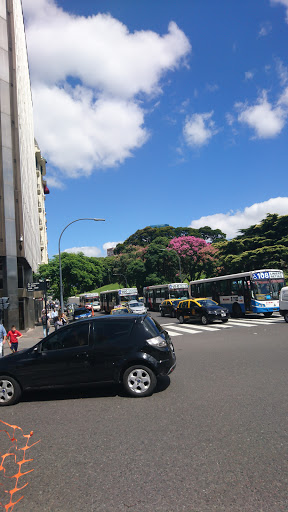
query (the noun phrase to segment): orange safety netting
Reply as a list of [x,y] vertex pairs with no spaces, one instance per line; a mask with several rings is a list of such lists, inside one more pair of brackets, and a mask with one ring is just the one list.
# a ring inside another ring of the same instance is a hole
[[20,478],[34,471],[34,469],[32,469],[25,471],[23,466],[27,463],[31,462],[35,459],[26,458],[26,452],[41,440],[35,442],[35,443],[28,445],[29,441],[33,434],[33,430],[28,434],[24,434],[22,428],[15,425],[11,425],[0,420],[0,427],[3,426],[0,430],[1,437],[0,448],[0,510],[4,512],[12,512],[15,506],[24,496],[19,497],[14,495],[23,489],[28,485],[28,482],[20,486]]

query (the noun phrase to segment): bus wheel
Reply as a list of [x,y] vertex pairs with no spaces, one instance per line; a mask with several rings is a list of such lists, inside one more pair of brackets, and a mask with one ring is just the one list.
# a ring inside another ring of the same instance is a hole
[[285,313],[284,315],[284,319],[288,324],[288,313]]
[[180,324],[183,324],[184,322],[184,318],[181,314],[178,319]]
[[271,317],[273,314],[273,312],[265,312],[264,315],[266,317]]
[[234,303],[233,306],[232,310],[233,314],[234,317],[239,318],[243,316],[243,313],[239,304],[238,303]]

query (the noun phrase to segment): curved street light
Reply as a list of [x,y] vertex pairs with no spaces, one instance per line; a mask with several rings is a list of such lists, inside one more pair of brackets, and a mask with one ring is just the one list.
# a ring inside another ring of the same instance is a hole
[[58,244],[59,260],[59,267],[60,287],[60,301],[61,313],[65,312],[64,311],[63,291],[62,274],[61,257],[60,244],[61,238],[65,230],[72,224],[79,221],[89,220],[96,221],[105,221],[105,219],[93,218],[79,218],[69,223],[62,231],[60,235]]
[[167,249],[167,248],[165,249],[160,249],[158,250],[165,251],[171,251],[175,252],[178,258],[179,262],[179,267],[180,281],[182,284],[182,277],[181,262],[180,257],[176,250],[174,249],[169,249],[171,248]]

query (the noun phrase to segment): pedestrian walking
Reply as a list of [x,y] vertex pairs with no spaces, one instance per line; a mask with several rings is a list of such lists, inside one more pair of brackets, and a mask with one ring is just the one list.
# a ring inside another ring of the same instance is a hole
[[1,323],[0,326],[0,358],[4,356],[4,345],[7,338],[7,334],[5,329],[3,325]]
[[56,329],[56,325],[58,318],[58,314],[56,310],[54,309],[52,309],[51,313],[50,317],[51,315],[51,323],[53,323],[55,329]]
[[17,352],[18,348],[18,340],[23,336],[16,328],[14,324],[11,329],[7,334],[7,338],[9,338],[9,342],[10,348],[13,353]]
[[42,313],[41,320],[43,328],[43,336],[45,337],[49,335],[50,321],[49,315],[46,312],[44,308],[42,311]]

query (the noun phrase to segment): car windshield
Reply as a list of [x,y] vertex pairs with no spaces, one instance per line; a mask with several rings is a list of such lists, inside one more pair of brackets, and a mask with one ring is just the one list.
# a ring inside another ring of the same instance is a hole
[[177,306],[182,299],[175,299],[177,300],[172,300],[172,304],[175,306],[176,305]]
[[143,305],[143,304],[136,302],[129,302],[129,307],[142,307]]
[[112,314],[115,315],[117,314],[118,315],[126,314],[130,312],[129,311],[127,308],[120,308],[122,309],[117,309],[112,311]]
[[74,312],[74,313],[77,317],[77,315],[86,314],[90,312],[85,308],[81,308],[83,309],[76,309]]
[[202,306],[207,307],[213,307],[218,305],[217,303],[212,300],[208,299],[204,299],[206,300],[200,300],[196,301]]

